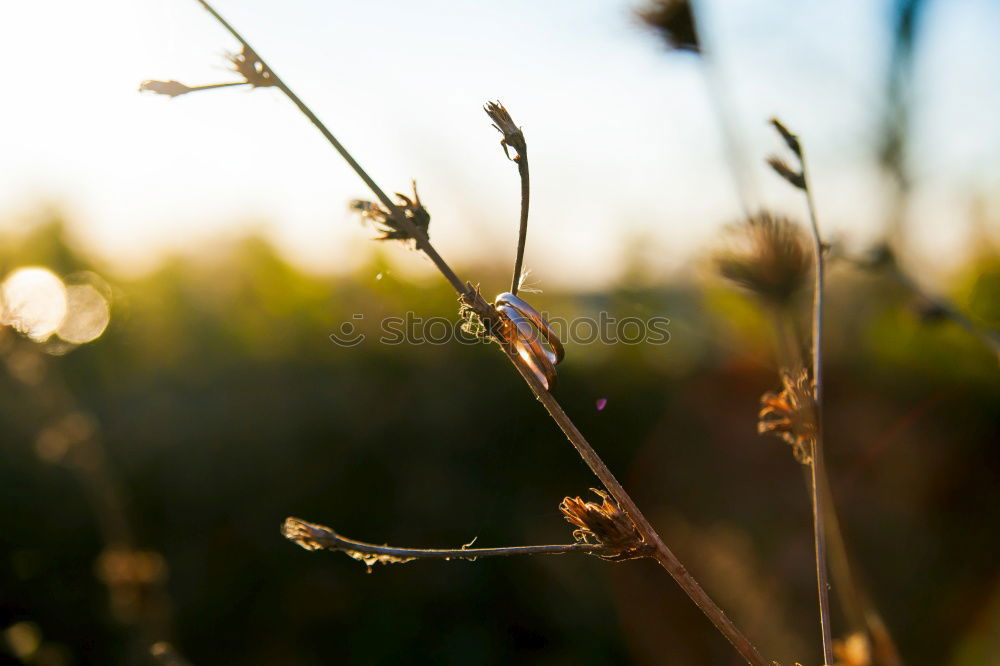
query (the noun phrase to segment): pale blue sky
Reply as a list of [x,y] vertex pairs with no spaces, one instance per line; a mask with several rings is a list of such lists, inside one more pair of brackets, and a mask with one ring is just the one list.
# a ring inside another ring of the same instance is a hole
[[[480,109],[486,99],[502,99],[528,137],[533,179],[532,224],[526,261],[543,284],[602,281],[618,272],[623,255],[641,238],[647,260],[673,271],[703,250],[739,210],[697,59],[667,52],[630,15],[636,2],[581,0],[470,2],[375,0],[356,2],[221,0],[216,4],[388,190],[404,190],[414,177],[433,216],[432,239],[457,264],[490,258],[506,264],[513,252],[518,204],[516,170],[502,158],[497,135]],[[347,202],[367,192],[306,121],[276,90],[202,92],[173,100],[136,93],[143,78],[178,79],[191,84],[230,80],[221,54],[235,44],[193,0],[55,0],[43,3],[6,3],[0,16],[0,57],[6,65],[0,128],[0,216],[29,211],[42,200],[58,201],[73,215],[75,232],[86,245],[136,271],[172,248],[210,248],[217,238],[255,228],[267,232],[291,258],[313,269],[327,271],[354,265],[370,250],[370,233],[347,213]],[[883,97],[889,4],[873,0],[714,0],[705,13],[734,119],[749,157],[756,202],[798,213],[799,198],[762,166],[763,157],[781,147],[764,121],[778,113],[805,140],[824,226],[860,245],[877,233],[883,205],[871,142]],[[968,241],[967,201],[973,192],[999,191],[1000,175],[1000,3],[989,0],[936,0],[929,9],[917,65],[912,161],[920,188],[913,209],[915,259],[958,255]],[[398,254],[415,272],[427,268],[420,257],[400,250]]]

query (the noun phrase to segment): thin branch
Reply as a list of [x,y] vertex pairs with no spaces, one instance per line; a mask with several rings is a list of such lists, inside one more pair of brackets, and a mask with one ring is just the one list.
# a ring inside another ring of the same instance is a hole
[[[562,409],[550,392],[545,389],[533,372],[509,344],[501,344],[502,348],[535,395],[621,508],[635,524],[643,539],[656,550],[652,555],[668,572],[694,602],[751,666],[770,666],[746,637],[704,591],[664,543],[629,495]],[[440,255],[432,247],[425,234],[415,227],[375,183],[316,116],[258,56],[261,66],[270,72],[274,83],[300,110],[311,121],[393,215],[398,224],[415,239],[418,249],[428,255],[465,302],[491,325],[498,320],[495,311],[470,283],[463,284]],[[196,0],[207,10],[244,46],[253,51],[249,43],[204,0]]]
[[[305,104],[258,55],[258,59],[263,68],[271,74],[275,86],[279,88],[315,126],[392,215],[394,220],[414,239],[417,248],[425,253],[460,295],[468,294],[468,287],[459,278],[433,247],[425,234],[408,220],[403,212],[374,181],[333,134]],[[246,48],[253,50],[251,45],[205,0],[195,0],[201,5]]]
[[352,556],[371,557],[373,562],[400,563],[420,559],[466,559],[472,561],[482,557],[576,553],[599,554],[606,549],[604,545],[583,543],[485,548],[473,548],[465,546],[455,549],[431,549],[394,547],[363,542],[344,537],[328,527],[289,516],[282,527],[282,535],[309,550],[321,549],[344,552]]
[[800,155],[804,188],[814,240],[815,278],[813,309],[813,347],[812,352],[813,364],[814,396],[816,404],[816,435],[812,459],[812,485],[817,579],[821,626],[825,664],[833,664],[831,617],[829,598],[829,582],[825,519],[826,515],[826,498],[820,487],[827,477],[823,452],[823,400],[824,392],[823,369],[823,339],[825,246],[821,238],[804,156]]
[[867,270],[876,270],[883,267],[897,283],[909,291],[918,299],[926,304],[933,315],[949,319],[963,328],[970,334],[975,337],[995,355],[1000,359],[1000,331],[979,325],[959,310],[955,304],[945,298],[928,293],[901,267],[897,258],[890,248],[883,245],[873,252],[874,258],[866,258],[846,257],[847,262]]
[[228,82],[212,84],[207,84],[189,87],[191,92],[237,86],[252,85],[247,81],[237,81],[235,82]]
[[169,81],[147,80],[142,83],[138,89],[142,92],[149,92],[168,96],[172,98],[198,91],[200,91],[239,86],[254,85],[248,80],[241,81],[227,82],[194,86],[189,86],[174,80]]
[[756,666],[769,666],[771,662],[765,660],[749,640],[708,595],[667,546],[611,471],[565,412],[552,394],[546,390],[520,356],[509,346],[503,344],[503,349],[522,377],[590,469],[604,485],[621,508],[635,524],[642,538],[654,548],[652,555],[721,633],[726,637],[747,663]]
[[[526,140],[522,129],[516,125],[506,108],[498,101],[489,103],[483,108],[494,123],[494,127],[503,134],[501,145],[507,158],[517,164],[521,187],[521,203],[519,225],[519,235],[510,293],[516,296],[520,285],[527,231],[530,195],[530,180]],[[509,151],[510,147],[516,151],[515,157],[511,157]]]
[[512,279],[511,292],[516,296],[521,280],[523,261],[523,256],[525,247],[528,222],[530,191],[530,180],[527,154],[524,153],[518,163],[518,167],[521,184],[521,204],[519,226],[519,236],[515,264]]
[[778,119],[772,117],[771,122],[799,161],[800,171],[796,174],[777,158],[771,158],[768,162],[776,172],[794,186],[802,190],[805,196],[809,215],[813,241],[815,278],[812,317],[812,357],[813,391],[815,407],[816,434],[813,440],[811,467],[811,488],[819,611],[824,659],[824,664],[833,664],[831,617],[829,599],[829,584],[826,517],[827,511],[827,496],[822,490],[827,481],[823,451],[823,365],[822,361],[823,339],[825,246],[819,228],[815,205],[809,184],[807,168],[803,150],[797,136],[786,128]]

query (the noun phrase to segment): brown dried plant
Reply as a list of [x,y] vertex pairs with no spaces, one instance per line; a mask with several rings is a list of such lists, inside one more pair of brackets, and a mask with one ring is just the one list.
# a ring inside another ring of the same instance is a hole
[[803,369],[795,373],[783,371],[781,375],[783,389],[780,393],[768,392],[761,397],[762,408],[759,413],[758,434],[775,434],[791,446],[796,460],[803,465],[812,464],[812,449],[817,435],[816,406],[813,394],[813,385],[809,378],[809,370]]
[[[353,200],[350,205],[352,209],[359,212],[363,219],[369,220],[381,234],[376,240],[416,240],[400,223],[396,222],[392,213],[377,203],[365,200]],[[422,204],[416,186],[416,182],[412,181],[413,199],[400,193],[395,193],[400,202],[399,208],[407,220],[429,238],[430,214]]]
[[597,489],[590,489],[602,499],[601,504],[591,501],[585,501],[580,497],[567,497],[558,505],[566,520],[577,527],[572,534],[578,543],[603,546],[604,550],[599,556],[614,561],[644,557],[648,556],[649,544],[645,543],[631,519],[623,513],[608,493]]
[[788,307],[807,282],[812,262],[799,226],[787,218],[763,211],[746,219],[744,223],[731,229],[732,246],[716,255],[715,262],[721,275],[748,290],[768,304],[780,308]]
[[[374,556],[376,561],[434,558],[473,558],[494,555],[583,552],[611,559],[629,559],[621,555],[652,557],[666,570],[749,665],[768,666],[768,662],[686,570],[551,393],[545,380],[519,351],[523,346],[518,334],[509,334],[508,320],[470,283],[461,280],[428,240],[426,224],[430,219],[419,200],[402,199],[403,207],[391,200],[325,125],[212,6],[205,0],[196,0],[241,44],[243,57],[233,61],[246,80],[229,85],[273,86],[280,90],[307,117],[375,195],[377,202],[363,207],[391,239],[411,240],[415,248],[427,255],[458,294],[463,318],[483,336],[495,341],[607,491],[604,505],[567,503],[583,513],[573,513],[583,523],[578,530],[589,530],[595,540],[617,535],[610,544],[579,542],[558,546],[528,546],[494,549],[400,549],[368,544],[340,536],[330,528],[289,517],[283,526],[284,535],[310,550],[320,548],[344,551],[360,559]],[[527,221],[528,187],[527,148],[523,133],[500,103],[492,103],[485,108],[504,138],[502,145],[509,158],[508,149],[514,147],[522,185],[522,208],[518,252],[511,294],[516,299]],[[161,82],[146,82],[141,89],[169,94],[181,88]],[[630,524],[638,538],[626,546],[618,537],[628,533],[631,540]]]
[[[780,339],[786,337],[783,320],[791,317],[786,307],[811,266],[813,274],[812,330],[810,355],[805,360],[790,352],[779,375],[783,387],[780,392],[767,392],[762,397],[757,432],[775,434],[789,444],[797,461],[809,468],[820,622],[824,663],[833,665],[835,652],[847,644],[833,642],[829,606],[828,539],[832,542],[833,573],[838,579],[842,602],[849,616],[862,617],[867,633],[866,644],[874,644],[881,664],[896,666],[901,663],[893,642],[873,605],[852,576],[824,463],[822,415],[823,401],[823,337],[825,258],[827,247],[820,234],[803,148],[798,136],[777,119],[769,121],[797,162],[796,167],[774,154],[765,160],[775,173],[804,194],[812,233],[812,256],[809,262],[796,226],[784,222],[780,232],[775,223],[747,223],[748,235],[753,240],[745,253],[724,255],[719,262],[720,272],[752,291],[778,310],[777,332]],[[855,658],[860,652],[852,649],[850,659],[839,653],[842,664],[862,663]]]

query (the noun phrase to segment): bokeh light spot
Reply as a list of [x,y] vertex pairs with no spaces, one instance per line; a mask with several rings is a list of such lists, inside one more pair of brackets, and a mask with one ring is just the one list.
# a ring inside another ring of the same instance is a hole
[[83,344],[94,340],[102,334],[110,322],[110,309],[107,299],[94,286],[87,284],[71,285],[66,288],[66,313],[56,332],[63,340],[76,344]]
[[39,267],[27,267],[18,269],[9,275],[0,287],[0,299],[2,299],[2,324],[9,325],[39,342],[47,339],[59,326],[67,312],[67,298],[66,289],[61,279],[47,269]]

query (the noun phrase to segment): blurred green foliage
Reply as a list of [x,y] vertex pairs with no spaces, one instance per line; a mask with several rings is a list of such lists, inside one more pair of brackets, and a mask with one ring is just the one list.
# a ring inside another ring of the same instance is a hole
[[[214,249],[210,258],[174,258],[140,279],[119,279],[66,242],[58,220],[2,242],[0,269],[43,264],[59,274],[92,269],[113,285],[112,324],[100,340],[43,361],[96,420],[137,547],[161,552],[169,568],[171,639],[193,664],[736,664],[733,652],[662,571],[648,561],[614,565],[581,556],[394,565],[366,574],[363,566],[339,554],[307,552],[284,540],[277,529],[288,514],[327,524],[354,538],[410,546],[504,545],[569,542],[571,529],[556,510],[562,496],[583,494],[596,483],[502,355],[486,345],[379,345],[372,337],[352,349],[334,345],[328,335],[359,312],[361,329],[374,333],[380,318],[407,312],[457,320],[457,302],[443,281],[430,288],[397,280],[386,258],[337,280],[304,274],[256,237]],[[541,308],[565,317],[604,310],[615,316],[670,317],[669,345],[570,345],[556,394],[689,568],[770,658],[815,664],[818,658],[809,509],[801,470],[783,444],[754,433],[759,395],[778,386],[767,322],[745,298],[720,285],[623,283],[600,293],[544,293],[531,298]],[[831,275],[826,422],[833,489],[853,558],[909,664],[980,664],[997,647],[1000,391],[997,358],[949,321],[920,321],[909,294],[885,277],[837,265]],[[40,460],[35,441],[52,417],[39,391],[0,373],[0,631],[22,621],[37,624],[43,647],[28,662],[56,664],[142,663],[127,647],[132,627],[115,620],[94,567],[102,546],[100,518],[70,467]],[[989,253],[972,261],[954,285],[958,305],[987,325],[1000,321],[1000,259]],[[500,292],[506,277],[464,270]]]

